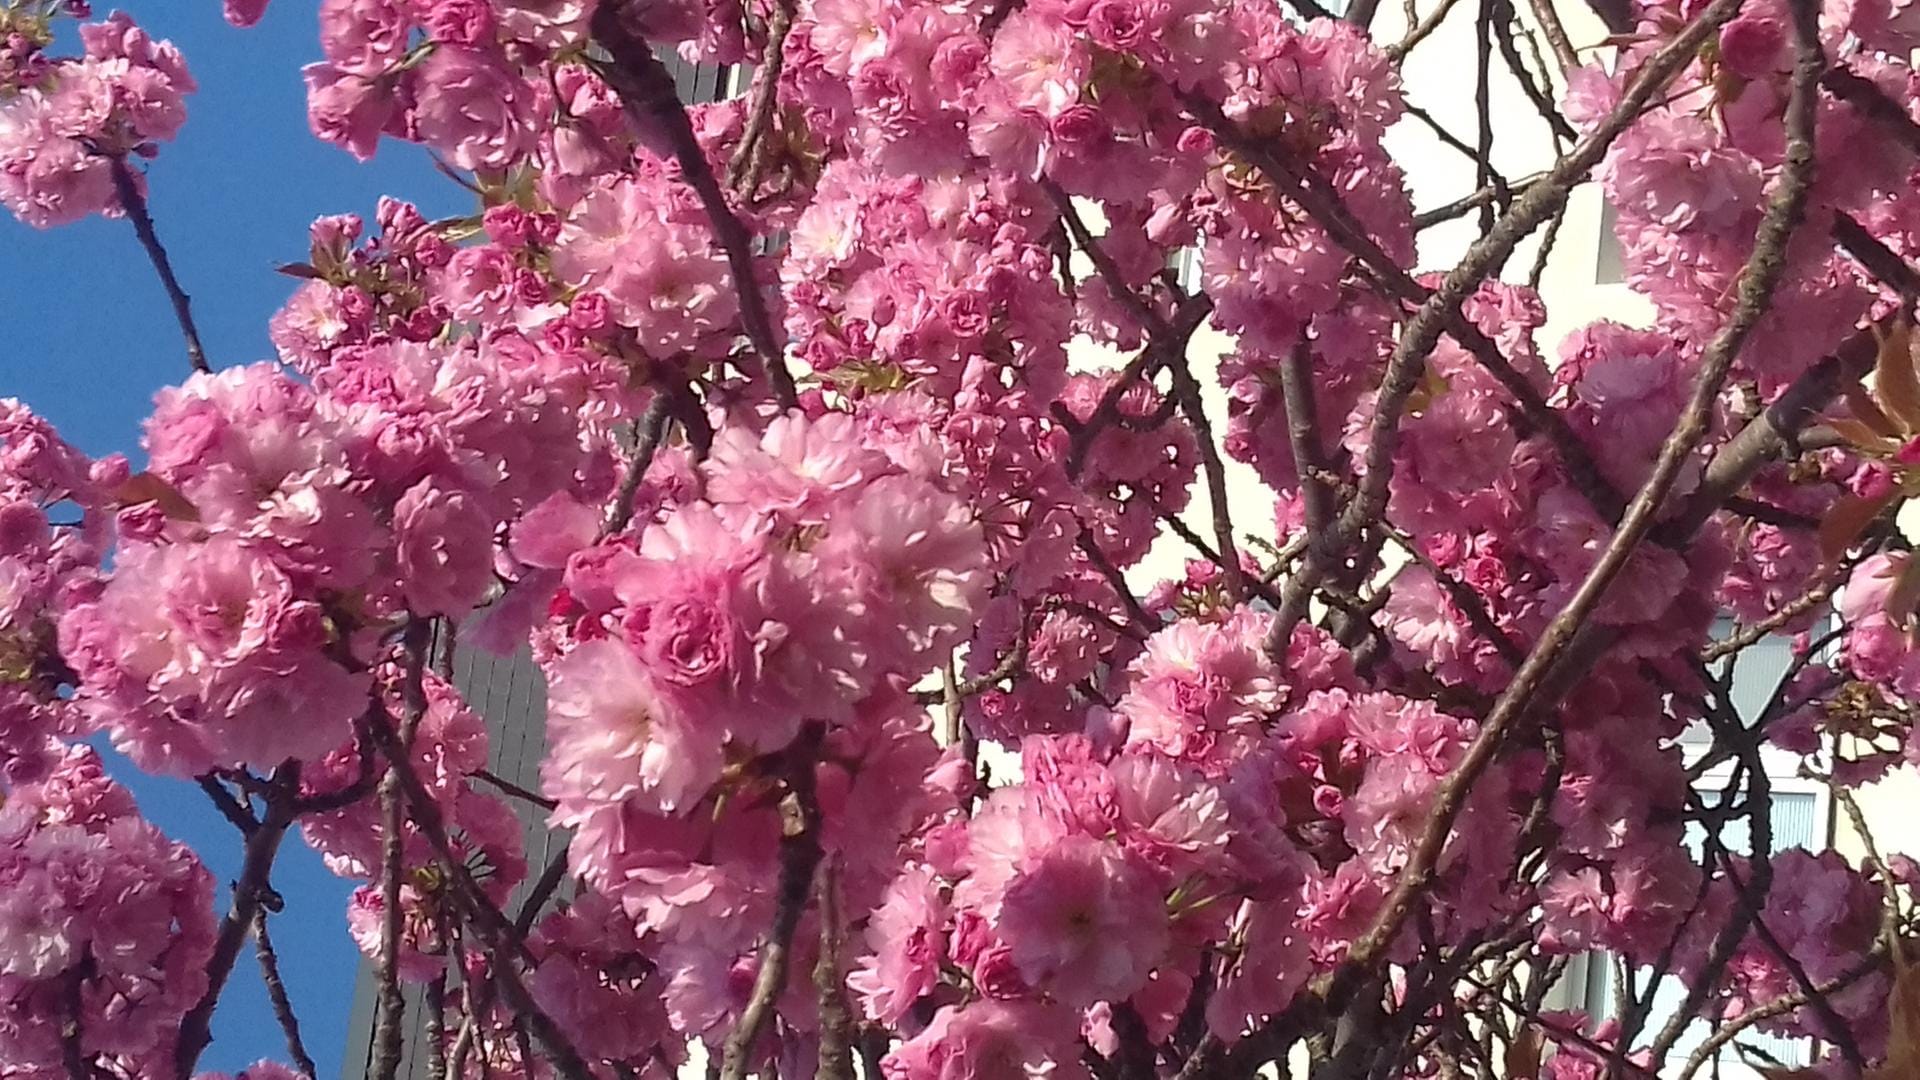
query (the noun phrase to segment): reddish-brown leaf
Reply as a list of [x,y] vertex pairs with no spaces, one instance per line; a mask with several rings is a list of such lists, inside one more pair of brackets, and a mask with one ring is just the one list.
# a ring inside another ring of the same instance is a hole
[[1871,1076],[1871,1080],[1913,1080],[1920,1075],[1920,969],[1906,964],[1903,945],[1896,947],[1894,955],[1894,983],[1888,999],[1889,1029],[1886,1061]]
[[1904,318],[1881,334],[1881,345],[1873,375],[1875,395],[1882,410],[1906,432],[1920,431],[1920,375],[1916,374],[1912,345],[1912,328]]
[[1530,1024],[1523,1028],[1516,1038],[1508,1045],[1505,1056],[1505,1077],[1509,1080],[1537,1080],[1542,1062],[1543,1043],[1539,1029]]
[[[1888,416],[1863,385],[1855,383],[1847,385],[1843,392],[1846,407],[1852,418],[1882,439],[1898,444],[1904,441],[1906,433]],[[1835,423],[1845,423],[1843,419]]]
[[170,519],[185,521],[199,521],[199,513],[192,503],[167,481],[149,472],[141,472],[131,476],[110,493],[110,498],[121,507],[153,503]]
[[1892,496],[1865,498],[1844,494],[1835,503],[1821,523],[1818,534],[1823,557],[1830,562],[1836,560],[1847,551],[1871,523],[1892,501]]

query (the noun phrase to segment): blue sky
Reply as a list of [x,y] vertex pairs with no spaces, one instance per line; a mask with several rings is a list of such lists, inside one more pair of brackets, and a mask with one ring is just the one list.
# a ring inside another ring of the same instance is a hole
[[[189,102],[189,121],[177,142],[165,146],[150,172],[152,213],[194,307],[209,356],[216,368],[269,359],[266,321],[297,283],[272,271],[276,264],[305,259],[305,225],[320,214],[353,211],[371,219],[376,197],[385,192],[419,201],[430,217],[466,209],[459,190],[437,174],[419,148],[390,141],[364,166],[308,134],[299,68],[318,54],[313,0],[276,0],[260,26],[241,32],[222,21],[219,0],[124,0],[117,7],[184,51],[201,89]],[[45,232],[28,229],[0,212],[0,396],[18,397],[54,422],[71,442],[96,455],[116,450],[138,457],[139,430],[155,391],[188,374],[183,347],[163,294],[127,222],[96,219]],[[288,909],[274,921],[275,943],[322,1080],[338,1075],[357,959],[343,923],[348,884],[329,875],[307,847],[290,837],[274,878]],[[154,823],[198,850],[224,888],[239,869],[238,839],[193,785],[145,777],[124,766],[117,769]],[[202,1068],[232,1071],[264,1056],[287,1060],[250,951],[242,957],[220,1009]],[[116,5],[95,0],[101,17]]]

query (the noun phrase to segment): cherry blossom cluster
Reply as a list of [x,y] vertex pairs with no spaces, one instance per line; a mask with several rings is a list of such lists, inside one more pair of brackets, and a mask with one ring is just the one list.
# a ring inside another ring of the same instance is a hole
[[74,1057],[108,1075],[159,1076],[171,1068],[182,1017],[202,997],[214,939],[213,878],[187,847],[169,840],[141,817],[128,791],[107,777],[97,753],[82,745],[64,749],[41,778],[9,788],[0,819],[0,994],[11,1004],[0,1030],[0,1076],[57,1076]]
[[[1913,155],[1913,15],[1889,3],[1634,3],[1612,63],[1572,64],[1556,106],[1587,139],[1649,327],[1598,321],[1549,342],[1547,301],[1517,273],[1416,272],[1421,220],[1386,136],[1412,114],[1397,55],[1348,20],[1298,18],[1267,0],[812,0],[794,5],[593,0],[323,0],[308,100],[312,132],[364,160],[386,139],[422,145],[476,197],[471,214],[430,221],[410,202],[316,220],[270,333],[278,360],[198,373],[155,397],[143,467],[80,455],[21,405],[0,405],[0,844],[0,975],[22,1020],[0,1023],[6,1061],[57,1070],[72,1038],[110,1075],[139,1076],[218,986],[207,875],[139,817],[79,740],[102,733],[137,767],[229,792],[246,830],[297,828],[334,872],[355,882],[348,929],[377,968],[445,1003],[447,1076],[665,1079],[700,1041],[731,1080],[752,1069],[827,1075],[855,1041],[887,1080],[1253,1074],[1308,1026],[1378,1028],[1379,1075],[1444,1076],[1449,1012],[1514,1008],[1459,980],[1506,955],[1541,973],[1593,950],[1663,971],[1711,1022],[1822,1039],[1825,1075],[1900,1052],[1885,1016],[1916,877],[1907,861],[1727,851],[1718,829],[1766,814],[1754,770],[1763,744],[1846,789],[1915,759],[1920,576],[1892,519],[1915,483],[1920,384],[1889,264],[1920,248]],[[32,226],[115,212],[194,87],[177,52],[118,14],[80,29],[83,56],[53,56],[54,24],[85,11],[40,1],[0,5],[0,201]],[[549,683],[539,791],[489,777],[487,728],[446,667],[454,647],[530,652]],[[1650,1031],[1541,1012],[1546,1078],[1607,1076],[1612,1052],[1657,1065]],[[1732,716],[1721,615],[1749,642],[1789,637],[1792,665],[1760,716]],[[756,70],[743,97],[682,109],[656,51]],[[530,873],[516,799],[568,833],[564,864]],[[1514,220],[1580,178],[1549,175],[1526,193],[1485,192],[1488,219]],[[1715,376],[1722,334],[1775,267],[1750,336]],[[1702,805],[1697,775],[1722,760],[1749,786],[1724,806]],[[1226,340],[1214,372],[1188,360],[1196,332]],[[1872,392],[1828,372],[1877,352]],[[1779,206],[1795,201],[1788,243],[1764,250]],[[227,0],[229,21],[259,21],[264,0]],[[1229,466],[1258,477],[1253,497],[1224,489]],[[1686,748],[1689,729],[1714,735],[1706,766]],[[1823,70],[1809,110],[1804,65],[1817,48]],[[1800,430],[1837,396],[1819,441]],[[1755,439],[1766,456],[1726,479]]]
[[6,46],[0,54],[0,203],[25,223],[42,228],[71,222],[97,212],[117,214],[123,209],[114,174],[117,167],[138,192],[142,177],[125,166],[126,156],[153,157],[158,144],[172,139],[186,120],[185,96],[198,89],[180,52],[167,42],[154,40],[122,13],[81,27],[82,55],[71,57],[48,56],[54,12],[36,13],[33,6],[10,5],[0,20]]

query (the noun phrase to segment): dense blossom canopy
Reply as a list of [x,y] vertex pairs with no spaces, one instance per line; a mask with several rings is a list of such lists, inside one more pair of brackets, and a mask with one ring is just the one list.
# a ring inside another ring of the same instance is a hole
[[[723,1074],[937,1080],[1242,1076],[1295,1052],[1332,1077],[1441,1077],[1501,1059],[1510,1074],[1580,1080],[1679,1065],[1680,1019],[1821,1040],[1811,1076],[1911,1075],[1920,1047],[1905,965],[1920,869],[1900,854],[1770,853],[1766,754],[1790,756],[1841,794],[1920,758],[1910,725],[1920,697],[1919,572],[1894,521],[1920,461],[1920,383],[1906,326],[1920,282],[1918,7],[1892,0],[1646,0],[1604,5],[1615,56],[1582,63],[1546,0],[1533,4],[1559,66],[1514,48],[1511,4],[1479,6],[1559,140],[1551,169],[1521,185],[1480,166],[1482,231],[1457,268],[1418,273],[1419,215],[1387,132],[1411,120],[1396,46],[1347,21],[1255,0],[323,0],[307,83],[312,133],[361,159],[420,143],[477,197],[472,215],[434,222],[403,200],[315,221],[267,361],[211,369],[178,302],[197,372],[155,396],[142,465],[86,458],[20,403],[0,405],[0,1078],[189,1078],[244,935],[265,936],[274,848],[292,827],[356,888],[347,922],[384,984],[375,1069],[393,1076],[399,983],[423,984],[436,1076],[666,1080],[701,1047]],[[196,85],[178,50],[79,0],[0,0],[0,204],[33,227],[124,213],[176,293],[144,201]],[[1598,321],[1550,341],[1544,301],[1513,252],[1591,178],[1615,209],[1626,282],[1652,305],[1645,327]],[[457,647],[531,653],[550,686],[540,791],[489,775],[487,729],[449,677]],[[200,782],[244,834],[247,864],[221,922],[207,871],[143,820],[86,739],[151,772]],[[1546,1011],[1543,996],[1567,959],[1599,950],[1628,965],[1623,1016]],[[1767,637],[1792,639],[1792,664],[1760,715],[1735,715],[1724,659]],[[683,107],[659,55],[753,68],[740,97]],[[515,807],[531,804],[568,838],[562,862],[529,867]],[[1211,370],[1188,359],[1197,332],[1227,342]],[[229,21],[252,25],[266,0],[226,0]]]

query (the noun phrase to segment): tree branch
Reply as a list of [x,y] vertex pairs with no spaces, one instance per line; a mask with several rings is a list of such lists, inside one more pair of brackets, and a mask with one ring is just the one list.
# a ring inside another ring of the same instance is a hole
[[[1640,67],[1609,114],[1541,179],[1526,190],[1425,300],[1404,326],[1379,388],[1371,427],[1369,452],[1360,492],[1322,542],[1309,545],[1301,571],[1287,582],[1287,603],[1276,616],[1270,641],[1284,647],[1309,598],[1341,553],[1385,507],[1400,435],[1400,421],[1426,360],[1442,332],[1458,321],[1461,305],[1507,258],[1520,241],[1557,211],[1574,188],[1673,77],[1691,63],[1701,43],[1737,12],[1743,0],[1715,0]],[[1188,108],[1228,146],[1252,155],[1264,171],[1275,156],[1229,121],[1217,104],[1196,94],[1184,94]],[[1377,249],[1363,231],[1357,239]]]
[[184,340],[190,366],[196,372],[207,373],[211,371],[191,310],[191,301],[180,285],[168,255],[158,235],[136,178],[124,155],[113,155],[109,157],[110,172],[118,200],[134,227],[136,234],[157,274],[167,295]]
[[488,769],[483,768],[468,774],[470,778],[478,780],[509,796],[519,799],[544,810],[551,811],[558,805],[555,800],[543,796],[522,786],[497,775]]
[[405,814],[400,774],[407,765],[413,738],[425,708],[423,683],[428,623],[415,618],[403,629],[400,647],[403,670],[402,715],[399,734],[387,753],[389,765],[380,787],[382,823],[381,874],[381,942],[376,974],[378,991],[370,1076],[375,1080],[394,1080],[403,1051],[403,1001],[399,986],[399,957],[402,936],[401,919]]
[[272,867],[284,835],[294,820],[299,771],[297,763],[289,762],[276,771],[271,783],[273,788],[260,823],[246,838],[241,873],[233,885],[229,913],[223,918],[207,968],[208,986],[200,1001],[182,1018],[175,1056],[175,1076],[181,1080],[189,1080],[210,1038],[211,1019],[263,897],[268,894]]
[[[1549,90],[1540,86],[1520,55],[1513,34],[1513,24],[1516,14],[1510,0],[1490,0],[1490,30],[1505,62],[1524,94],[1558,139],[1570,143],[1578,141],[1578,134],[1555,105]],[[1539,0],[1541,4],[1551,0]]]
[[816,899],[820,928],[819,947],[813,975],[820,1019],[819,1043],[815,1080],[854,1080],[852,1045],[852,1018],[846,1002],[841,960],[843,927],[839,899],[839,874],[837,860],[828,859],[823,862],[818,877]]
[[611,64],[599,65],[599,72],[620,99],[631,118],[640,123],[651,122],[666,139],[686,183],[695,191],[708,215],[715,238],[725,255],[734,280],[744,329],[768,379],[776,402],[785,410],[797,406],[797,391],[791,374],[787,369],[755,271],[751,234],[734,211],[711,168],[670,76],[645,39],[632,31],[625,19],[626,0],[607,0],[596,8],[590,22],[593,38],[611,56]]
[[766,160],[765,143],[778,100],[777,86],[783,68],[785,43],[793,22],[793,0],[773,0],[768,23],[767,38],[759,69],[756,73],[744,133],[728,163],[727,184],[740,196],[749,197],[761,178]]
[[748,1001],[723,1043],[719,1080],[744,1080],[751,1068],[753,1051],[765,1026],[771,1020],[776,999],[786,985],[792,943],[812,888],[815,870],[823,854],[819,838],[821,815],[814,788],[814,773],[823,727],[818,721],[808,723],[786,752],[785,793],[781,800],[780,870],[773,921],[760,949],[759,965]]
[[512,925],[517,935],[523,937],[531,930],[546,902],[551,898],[565,878],[568,865],[568,852],[564,844],[547,863],[538,879],[529,891]]
[[[1609,543],[1566,606],[1551,621],[1439,791],[1419,842],[1372,926],[1354,944],[1329,983],[1330,998],[1357,977],[1389,945],[1432,880],[1448,836],[1474,782],[1492,762],[1512,726],[1528,709],[1552,704],[1535,697],[1571,645],[1654,523],[1654,518],[1685,464],[1710,426],[1714,402],[1754,324],[1764,312],[1785,269],[1787,242],[1802,220],[1806,196],[1814,172],[1813,129],[1816,104],[1815,84],[1825,64],[1816,39],[1803,34],[1787,114],[1786,162],[1757,234],[1754,249],[1742,272],[1733,314],[1704,352],[1695,384],[1684,411],[1663,445],[1649,477],[1633,499]],[[1730,16],[1738,0],[1717,0],[1691,30],[1716,17]],[[1809,0],[1795,0],[1799,12]]]
[[636,442],[602,531],[602,538],[622,533],[631,522],[634,512],[634,502],[647,470],[662,440],[668,420],[671,400],[667,390],[656,388],[655,395],[636,424]]
[[1530,6],[1561,69],[1563,75],[1580,67],[1581,63],[1554,5],[1554,0],[1530,0]]
[[1822,77],[1821,84],[1824,89],[1882,127],[1887,134],[1912,153],[1920,154],[1920,124],[1914,121],[1903,106],[1889,97],[1872,81],[1857,74],[1842,63],[1829,68]]
[[1459,0],[1440,0],[1430,12],[1417,23],[1410,24],[1407,34],[1399,41],[1387,47],[1384,51],[1390,61],[1398,66],[1414,48],[1432,34],[1458,4]]
[[567,1080],[594,1080],[592,1071],[564,1033],[531,995],[520,975],[517,963],[527,956],[525,945],[497,905],[486,896],[452,845],[440,807],[400,748],[399,734],[385,723],[374,724],[372,735],[382,754],[393,762],[410,807],[413,823],[433,848],[458,900],[463,904],[470,924],[493,958],[489,971],[506,1004],[540,1042],[556,1071]]
[[298,1021],[279,969],[278,959],[270,938],[268,927],[268,914],[264,906],[255,906],[252,924],[256,956],[275,1017],[285,1036],[289,1054],[300,1074],[310,1080],[317,1080],[316,1067],[303,1042]]

